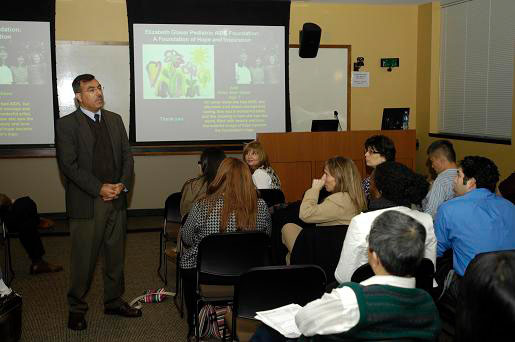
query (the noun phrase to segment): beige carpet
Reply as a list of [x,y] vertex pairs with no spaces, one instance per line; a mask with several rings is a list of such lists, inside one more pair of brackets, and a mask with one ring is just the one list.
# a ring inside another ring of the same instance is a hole
[[[54,341],[143,341],[147,342],[158,341],[186,341],[187,326],[185,320],[180,318],[171,298],[157,304],[143,304],[143,318],[130,319],[104,315],[102,300],[103,289],[101,272],[102,262],[100,257],[91,289],[87,297],[87,301],[90,307],[86,317],[88,329],[79,333],[67,328],[68,311],[66,298],[69,276],[69,267],[70,245],[68,236],[50,236],[42,238],[47,253],[46,260],[63,265],[65,271],[58,273],[29,276],[29,261],[18,239],[12,239],[13,265],[16,275],[11,287],[23,296],[22,342],[33,341],[41,342]],[[163,283],[157,275],[159,248],[159,233],[155,232],[129,233],[126,248],[126,284],[125,299],[129,302],[146,290],[162,287]],[[169,284],[167,291],[174,291],[175,281],[175,265],[169,264]],[[0,257],[3,263],[3,249]]]

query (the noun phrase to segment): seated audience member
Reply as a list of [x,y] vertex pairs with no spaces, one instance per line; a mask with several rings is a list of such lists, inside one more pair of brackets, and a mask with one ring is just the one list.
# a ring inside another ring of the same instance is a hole
[[200,174],[198,177],[188,180],[183,186],[181,192],[180,213],[183,219],[191,209],[193,203],[206,193],[207,185],[214,179],[220,164],[226,157],[225,153],[220,149],[215,147],[211,147],[205,149],[202,153],[199,160]]
[[500,183],[498,187],[498,192],[501,196],[505,198],[514,204],[515,204],[515,172],[513,172],[510,176],[501,182]]
[[431,185],[437,177],[438,176],[435,170],[433,169],[432,164],[430,159],[428,158],[426,161],[425,165],[429,174],[426,178]]
[[[365,161],[367,166],[374,168],[378,165],[386,161],[395,161],[396,150],[393,141],[389,138],[385,136],[381,135],[375,135],[368,138],[365,142]],[[365,193],[367,200],[370,200],[370,176],[363,180],[362,185],[363,190]]]
[[442,203],[454,197],[454,193],[453,186],[457,171],[456,156],[452,143],[446,140],[437,140],[430,145],[427,150],[427,153],[433,169],[438,175],[432,184],[430,190],[425,198],[422,202],[422,210],[430,215],[434,218],[438,208]]
[[240,160],[233,158],[226,158],[222,162],[214,179],[208,186],[205,196],[195,202],[181,230],[181,236],[183,249],[180,264],[183,283],[189,331],[188,335],[191,339],[194,330],[193,319],[195,312],[196,267],[197,260],[198,246],[203,237],[220,232],[228,232],[248,230],[255,230],[264,231],[269,235],[271,228],[271,218],[266,204],[262,199],[258,199],[249,168]]
[[388,209],[404,213],[419,221],[426,229],[426,240],[425,257],[429,259],[435,264],[436,258],[436,240],[433,225],[433,221],[430,215],[410,208],[411,204],[420,204],[421,200],[426,196],[429,186],[424,177],[415,173],[404,165],[390,160],[377,166],[371,176],[371,199],[368,212],[359,214],[352,219],[345,238],[339,262],[335,273],[335,277],[339,283],[350,281],[352,275],[356,269],[367,262],[367,243],[366,239],[374,219]]
[[[354,163],[351,159],[342,157],[333,157],[326,161],[324,169],[324,173],[321,179],[314,179],[312,183],[312,187],[306,191],[300,206],[299,217],[303,222],[316,224],[320,226],[348,225],[353,217],[361,212],[366,210],[366,200],[360,185],[360,175]],[[291,254],[295,241],[302,229],[299,225],[292,223],[287,223],[282,229],[282,241]],[[324,188],[331,194],[318,204],[320,190]],[[286,258],[289,264],[289,253]]]
[[[430,295],[422,289],[416,289],[414,275],[424,255],[426,230],[418,221],[409,216],[394,210],[388,210],[375,218],[370,231],[367,252],[368,261],[374,272],[374,276],[360,283],[345,282],[331,292],[324,294],[321,298],[311,302],[299,310],[295,317],[295,322],[302,335],[298,341],[365,341],[412,339],[419,341],[435,341],[439,333],[441,326],[437,309]],[[250,341],[254,342],[287,340],[272,329],[262,325]]]
[[269,163],[267,155],[261,144],[257,141],[252,141],[246,145],[243,151],[243,159],[249,167],[252,173],[252,179],[257,189],[281,189],[281,184],[279,178]]
[[497,166],[489,159],[478,156],[467,156],[460,162],[457,175],[454,182],[454,190],[457,197],[444,203],[439,207],[435,220],[435,231],[437,239],[437,256],[441,257],[447,250],[452,249],[454,274],[450,273],[444,289],[451,303],[455,301],[459,290],[459,280],[464,274],[469,263],[478,253],[511,249],[515,249],[515,206],[510,202],[494,193],[499,177]]
[[478,254],[470,263],[460,283],[459,299],[456,314],[456,341],[461,342],[506,341],[512,341],[515,334],[515,250],[502,252]]
[[50,220],[39,217],[36,204],[31,198],[26,196],[17,199],[13,202],[8,196],[0,193],[0,213],[2,218],[5,222],[10,232],[18,232],[21,243],[32,262],[29,272],[32,274],[36,274],[61,271],[63,267],[48,262],[43,259],[45,251],[37,228],[47,228],[52,225]]

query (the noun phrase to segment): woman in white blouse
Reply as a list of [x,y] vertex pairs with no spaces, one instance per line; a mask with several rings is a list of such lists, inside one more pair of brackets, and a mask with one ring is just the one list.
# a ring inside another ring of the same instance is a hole
[[368,212],[362,213],[356,216],[351,220],[344,242],[339,262],[335,272],[335,278],[339,283],[348,282],[356,269],[362,265],[368,263],[368,246],[367,237],[370,231],[372,223],[377,216],[388,210],[395,210],[408,215],[420,222],[426,230],[425,252],[424,257],[430,259],[435,265],[436,259],[436,239],[431,215],[410,208],[412,204],[419,204],[428,192],[429,185],[423,176],[415,173],[405,165],[392,161],[387,161],[376,166],[371,176],[370,190],[371,198]]
[[252,179],[257,189],[281,189],[281,184],[279,178],[269,163],[267,155],[261,144],[257,141],[252,141],[245,146],[243,153],[243,159],[249,167],[252,173]]

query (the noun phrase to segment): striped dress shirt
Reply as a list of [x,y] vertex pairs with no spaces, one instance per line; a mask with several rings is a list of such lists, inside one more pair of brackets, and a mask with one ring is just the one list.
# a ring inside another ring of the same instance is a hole
[[457,168],[449,168],[439,174],[433,183],[431,188],[426,197],[422,202],[422,208],[424,212],[430,214],[434,219],[436,215],[438,207],[444,202],[455,197],[453,186],[454,180],[457,175]]

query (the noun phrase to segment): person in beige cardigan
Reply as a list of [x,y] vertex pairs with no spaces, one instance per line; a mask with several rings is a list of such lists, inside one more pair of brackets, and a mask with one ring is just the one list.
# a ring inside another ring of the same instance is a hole
[[[304,223],[314,223],[318,227],[340,225],[348,225],[353,217],[361,212],[366,210],[366,201],[364,193],[361,187],[361,178],[356,166],[351,159],[337,156],[327,160],[325,164],[323,176],[319,179],[313,179],[312,187],[305,192],[300,208],[299,217]],[[299,225],[292,223],[286,223],[282,229],[282,242],[287,248],[289,252],[285,259],[289,265],[289,258],[296,240],[302,229]],[[319,194],[323,186],[331,194],[324,199],[322,203],[318,204]]]

